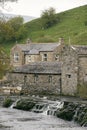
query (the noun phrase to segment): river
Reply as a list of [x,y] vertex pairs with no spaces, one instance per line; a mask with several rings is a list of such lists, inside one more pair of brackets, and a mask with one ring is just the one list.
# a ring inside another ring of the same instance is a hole
[[80,126],[73,122],[71,122],[65,121],[54,116],[48,115],[42,114],[44,113],[38,113],[40,114],[36,113],[27,111],[18,110],[9,108],[4,108],[0,107],[0,130],[86,130],[87,128],[83,127],[80,127]]

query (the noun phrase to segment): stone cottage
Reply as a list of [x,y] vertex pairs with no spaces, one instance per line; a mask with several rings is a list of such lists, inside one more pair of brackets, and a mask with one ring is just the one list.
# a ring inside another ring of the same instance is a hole
[[64,45],[64,43],[63,39],[60,39],[58,43],[32,43],[28,41],[27,42],[26,44],[18,44],[14,46],[11,50],[11,64],[14,68],[14,69],[8,76],[8,80],[11,82],[12,86],[21,86],[23,90],[27,90],[28,92],[33,94],[36,93],[41,93],[58,94],[71,95],[75,95],[77,92],[77,86],[78,84],[82,84],[87,82],[87,47],[85,46],[72,46]]

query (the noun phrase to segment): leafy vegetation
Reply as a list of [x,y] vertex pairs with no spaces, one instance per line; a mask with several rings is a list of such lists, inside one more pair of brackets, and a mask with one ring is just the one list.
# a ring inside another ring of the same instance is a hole
[[11,98],[7,97],[7,99],[6,97],[3,103],[3,106],[6,107],[10,107],[12,105],[13,101]]
[[0,21],[0,41],[1,43],[5,42],[4,43],[12,41],[10,42],[13,42],[19,40],[24,39],[24,38],[27,34],[27,30],[25,28],[23,24],[23,18],[19,16],[14,18],[13,18],[7,21],[3,19],[1,20]]
[[51,7],[50,9],[49,7],[49,9],[42,12],[41,16],[43,29],[46,29],[53,26],[54,25],[58,22],[58,20],[55,14],[55,9]]
[[5,74],[6,72],[9,68],[9,58],[6,53],[4,49],[1,47],[0,48],[0,78],[2,78]]

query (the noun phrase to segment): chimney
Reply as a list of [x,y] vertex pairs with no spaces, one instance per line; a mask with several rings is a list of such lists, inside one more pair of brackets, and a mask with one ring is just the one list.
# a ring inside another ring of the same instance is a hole
[[64,40],[61,36],[61,38],[59,38],[59,42],[60,44],[64,44]]
[[26,42],[26,44],[30,44],[31,42],[32,41],[28,38]]

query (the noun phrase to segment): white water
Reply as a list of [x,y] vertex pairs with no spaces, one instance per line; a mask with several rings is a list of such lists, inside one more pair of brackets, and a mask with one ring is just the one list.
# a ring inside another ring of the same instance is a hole
[[14,108],[12,107],[16,106],[17,102],[21,99],[18,99],[14,102],[13,103],[10,107],[10,108]]
[[46,115],[54,115],[55,113],[58,109],[63,108],[64,102],[57,101],[51,102],[53,101],[49,101],[48,103],[41,102],[41,103],[36,104],[34,108],[32,110],[33,112],[42,113]]
[[[0,108],[0,126],[3,125],[2,129],[1,127],[0,130],[86,130],[87,128],[81,127],[76,124],[72,122],[65,121],[61,119],[57,118],[54,116],[48,115],[44,115],[40,113],[36,113],[23,111],[9,108],[8,109],[6,108]],[[5,128],[6,127],[8,128]]]

